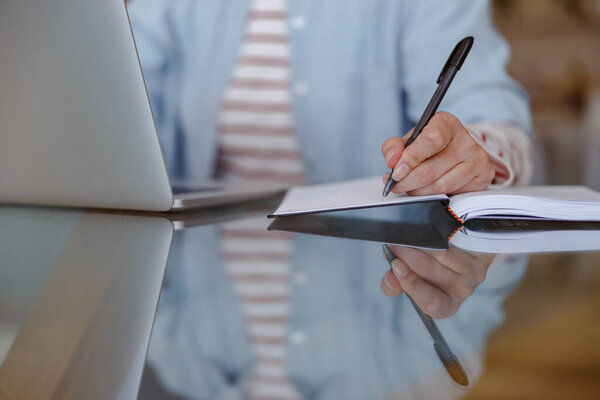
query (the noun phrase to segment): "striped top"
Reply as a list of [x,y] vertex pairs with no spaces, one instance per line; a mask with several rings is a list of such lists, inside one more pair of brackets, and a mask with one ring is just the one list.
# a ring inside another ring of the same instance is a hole
[[[290,77],[290,54],[286,0],[253,0],[248,15],[246,30],[236,63],[223,98],[219,119],[219,151],[217,161],[217,176],[222,179],[293,184],[304,183],[305,176],[293,125]],[[306,340],[300,332],[290,333],[288,327],[290,311],[291,234],[283,232],[270,232],[266,230],[268,222],[264,217],[224,223],[220,231],[220,244],[224,264],[241,305],[256,359],[245,384],[249,399],[295,399],[300,397],[289,378],[287,367],[288,345],[299,344]],[[470,134],[489,154],[496,172],[495,184],[512,184],[531,172],[521,170],[527,166],[528,155],[523,152],[529,147],[520,143],[526,137],[518,129],[498,124],[467,125]]]
[[304,181],[303,166],[300,159],[297,142],[293,129],[289,71],[290,57],[287,28],[286,5],[284,0],[254,0],[248,15],[248,24],[238,60],[225,93],[219,120],[219,150],[217,166],[217,176],[227,179],[241,179],[296,184]]
[[[219,122],[219,150],[216,174],[222,179],[297,184],[304,182],[304,172],[293,127],[289,78],[290,52],[288,38],[286,0],[254,0],[248,13],[247,27],[238,58],[224,95]],[[247,379],[245,389],[249,399],[296,399],[300,397],[290,381],[287,371],[288,321],[290,310],[290,272],[291,234],[267,231],[268,222],[265,217],[234,221],[222,225],[220,245],[225,267],[230,277],[244,314],[255,357],[255,362]]]

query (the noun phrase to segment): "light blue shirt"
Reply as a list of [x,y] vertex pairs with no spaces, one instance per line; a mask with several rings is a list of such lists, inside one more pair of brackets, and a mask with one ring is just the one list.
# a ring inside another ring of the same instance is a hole
[[[505,72],[510,50],[492,26],[489,0],[288,0],[289,18],[304,18],[305,25],[291,25],[291,84],[303,83],[309,90],[293,94],[293,120],[309,182],[334,181],[382,174],[386,169],[379,149],[385,139],[405,133],[417,121],[435,89],[437,76],[454,45],[467,34],[475,37],[475,45],[439,109],[455,114],[465,123],[508,121],[531,133],[530,118],[526,95]],[[301,270],[312,277],[310,287],[292,289],[290,330],[302,330],[309,337],[305,348],[290,346],[288,364],[290,376],[297,388],[307,397],[315,389],[317,398],[376,398],[441,368],[432,351],[430,340],[405,298],[388,299],[379,291],[379,281],[387,267],[377,244],[300,235],[294,240],[292,273]],[[222,96],[238,55],[250,0],[136,0],[128,7],[170,177],[204,180],[213,177],[217,147],[217,122]],[[223,270],[215,226],[177,234],[148,357],[166,387],[190,398],[237,398],[224,372],[243,374],[253,360],[241,313]],[[501,302],[524,269],[525,259],[521,257],[497,271],[500,281],[508,270],[515,272],[508,285],[482,285],[452,319],[440,322],[440,327],[459,356],[477,363],[488,334],[502,319]]]
[[[407,132],[417,121],[435,89],[438,75],[451,50],[461,38],[471,34],[475,39],[473,49],[439,108],[454,114],[464,123],[487,122],[507,122],[515,124],[527,132],[532,131],[526,95],[506,73],[510,50],[491,24],[491,6],[487,0],[368,0],[288,0],[290,18],[304,18],[304,26],[291,24],[291,84],[302,82],[309,89],[303,94],[293,94],[293,115],[300,148],[309,182],[324,182],[382,174],[386,169],[379,149],[384,140]],[[250,0],[135,0],[129,7],[135,36],[169,172],[172,177],[205,180],[213,176],[217,149],[217,121],[223,93],[234,66],[243,34]]]

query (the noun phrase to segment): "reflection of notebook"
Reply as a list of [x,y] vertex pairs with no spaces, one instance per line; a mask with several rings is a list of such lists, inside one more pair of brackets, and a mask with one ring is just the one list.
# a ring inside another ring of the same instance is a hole
[[446,212],[442,204],[431,204],[427,220],[406,222],[401,220],[377,220],[354,217],[350,218],[339,213],[332,213],[312,215],[298,215],[275,219],[268,229],[363,240],[426,249],[445,249],[452,246],[471,252],[494,253],[526,253],[600,250],[600,222],[582,222],[541,220],[473,219],[462,226]]
[[442,201],[447,204],[449,210],[462,222],[475,218],[514,219],[532,218],[536,219],[582,221],[600,221],[600,193],[581,186],[546,186],[493,189],[450,196],[444,194],[424,196],[412,196],[391,194],[386,199],[381,200],[383,183],[380,177],[374,177],[336,183],[294,187],[287,194],[278,208],[270,217],[277,217],[317,213],[330,211],[377,207],[431,201]]
[[469,222],[449,239],[449,243],[454,246],[467,251],[500,254],[565,252],[576,251],[595,251],[600,250],[600,223],[591,222],[550,221],[530,220],[474,220]]

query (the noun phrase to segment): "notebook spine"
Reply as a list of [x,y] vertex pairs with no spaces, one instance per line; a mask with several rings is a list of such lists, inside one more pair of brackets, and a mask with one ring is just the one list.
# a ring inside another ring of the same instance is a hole
[[447,209],[450,214],[459,222],[462,224],[466,223],[459,217],[458,216],[448,205],[447,208]]
[[462,225],[458,227],[448,236],[447,241],[449,242],[452,238],[463,226]]

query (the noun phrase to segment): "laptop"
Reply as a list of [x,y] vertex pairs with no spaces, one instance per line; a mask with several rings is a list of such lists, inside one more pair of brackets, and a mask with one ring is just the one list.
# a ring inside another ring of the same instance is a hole
[[1,0],[0,5],[0,203],[159,211],[166,211],[215,205],[259,198],[282,192],[286,188],[269,184],[237,184],[232,187],[220,184],[179,184],[174,192],[167,173],[124,0]]

